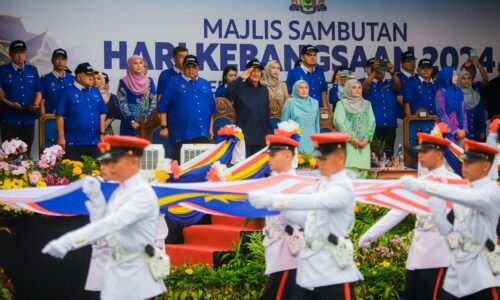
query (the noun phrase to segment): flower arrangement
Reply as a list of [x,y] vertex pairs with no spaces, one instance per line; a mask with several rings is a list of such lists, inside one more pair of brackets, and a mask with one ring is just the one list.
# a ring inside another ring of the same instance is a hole
[[[50,146],[44,150],[38,162],[31,161],[26,154],[27,149],[27,145],[23,142],[17,139],[13,139],[2,144],[0,151],[0,189],[15,189],[31,187],[43,187],[55,185],[64,185],[90,174],[100,176],[100,166],[96,160],[87,156],[82,156],[82,161],[61,160],[65,152],[59,145]],[[0,201],[0,216],[10,216],[31,215],[32,212],[21,210],[15,210],[8,206],[4,203]]]
[[315,158],[310,154],[306,152],[301,152],[303,151],[299,152],[297,156],[298,164],[298,168],[301,169],[306,168],[310,169],[313,168],[317,168],[317,162]]

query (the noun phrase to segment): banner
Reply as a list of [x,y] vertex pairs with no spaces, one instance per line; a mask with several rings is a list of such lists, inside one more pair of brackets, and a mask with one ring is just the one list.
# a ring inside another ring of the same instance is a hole
[[211,80],[213,90],[218,86],[225,66],[236,65],[241,72],[248,60],[255,57],[264,62],[273,59],[279,60],[283,66],[282,81],[298,58],[302,46],[312,44],[319,48],[318,65],[325,70],[328,81],[337,65],[347,65],[356,71],[358,77],[364,77],[363,68],[367,59],[371,57],[386,58],[394,62],[398,71],[401,52],[413,50],[417,58],[430,58],[434,65],[440,67],[461,65],[468,57],[471,48],[476,49],[482,63],[491,77],[496,76],[496,64],[500,54],[500,34],[496,34],[500,25],[500,0],[470,1],[463,0],[451,1],[404,1],[384,0],[378,1],[298,0],[208,1],[196,0],[190,1],[74,0],[28,0],[18,1],[9,0],[0,2],[0,37],[1,43],[0,62],[8,62],[8,43],[18,38],[27,41],[29,62],[38,66],[41,74],[51,71],[50,57],[53,50],[61,46],[68,51],[70,69],[85,61],[110,74],[112,91],[116,90],[119,79],[124,76],[127,58],[135,53],[146,58],[150,76],[157,80],[160,71],[172,67],[172,51],[176,45],[185,45],[191,53],[197,55],[200,62],[201,77]]
[[[263,192],[267,194],[284,193],[301,193],[306,197],[314,192],[316,178],[286,174],[281,174],[263,179],[223,182],[154,184],[152,186],[157,195],[160,209],[164,209],[173,205],[177,205],[200,212],[216,215],[227,215],[239,217],[257,218],[277,214],[277,211],[269,211],[265,209],[255,209],[248,203],[248,193],[252,191]],[[22,208],[42,214],[60,216],[83,215],[88,214],[84,202],[88,199],[81,189],[81,180],[66,186],[9,190],[0,190],[0,200],[15,208]],[[430,197],[422,193],[413,193],[404,189],[398,180],[353,180],[356,201],[383,207],[400,210],[415,214],[429,212],[427,201]],[[110,198],[112,191],[117,187],[117,183],[102,183],[102,191],[106,199]],[[449,184],[467,184],[467,180],[445,180]]]

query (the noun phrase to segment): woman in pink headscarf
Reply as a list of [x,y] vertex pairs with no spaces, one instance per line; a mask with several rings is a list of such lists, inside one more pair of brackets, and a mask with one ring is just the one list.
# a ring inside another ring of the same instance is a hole
[[120,135],[124,135],[139,136],[140,122],[141,115],[144,116],[144,119],[148,119],[152,111],[156,108],[155,89],[154,83],[152,78],[145,75],[146,66],[143,58],[134,54],[128,60],[127,75],[120,80],[117,95],[119,102],[119,106],[123,119],[120,128]]

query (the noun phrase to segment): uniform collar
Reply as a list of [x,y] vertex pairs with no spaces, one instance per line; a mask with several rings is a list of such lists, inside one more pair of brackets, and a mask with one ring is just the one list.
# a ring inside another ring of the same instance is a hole
[[401,68],[401,73],[407,77],[410,78],[414,76],[414,74],[412,74],[402,69]]
[[14,69],[14,70],[18,71],[20,70],[22,71],[26,65],[26,63],[24,63],[22,67],[20,67],[16,64],[15,63],[11,63],[11,65]]
[[441,176],[445,175],[448,171],[443,163],[441,166],[433,170],[429,171],[429,174],[432,174],[437,176]]
[[301,63],[300,66],[303,71],[307,73],[314,73],[315,70],[315,66],[312,67],[312,71],[311,72],[305,67],[303,63]]
[[[422,79],[424,78],[419,75],[418,77],[419,79],[422,83],[425,82],[427,83],[424,79]],[[428,83],[432,83],[435,81],[431,78],[429,82]]]
[[349,177],[347,175],[345,169],[344,169],[340,171],[331,175],[328,177],[326,178],[330,181],[336,181],[347,178]]
[[[183,74],[182,75],[181,74],[182,78],[188,82],[192,82],[194,81],[190,78],[188,77]],[[197,80],[198,80],[199,76],[194,80],[195,83]]]
[[56,78],[65,78],[66,74],[65,71],[64,74],[61,76],[57,71],[53,70],[52,73]]
[[271,173],[273,176],[281,174],[296,175],[297,175],[295,168],[291,168],[289,171],[281,173],[278,173],[274,171]]
[[180,75],[181,73],[182,75],[182,71],[179,69],[174,65],[173,68],[174,72],[175,72]]
[[473,186],[474,187],[482,187],[491,183],[492,181],[489,177],[488,175],[484,177],[471,182],[471,183]]
[[80,90],[84,90],[85,88],[80,84],[76,81],[74,82],[74,86]]
[[131,187],[139,183],[143,180],[138,171],[136,174],[132,176],[127,179],[122,183],[121,184],[122,187],[127,188]]

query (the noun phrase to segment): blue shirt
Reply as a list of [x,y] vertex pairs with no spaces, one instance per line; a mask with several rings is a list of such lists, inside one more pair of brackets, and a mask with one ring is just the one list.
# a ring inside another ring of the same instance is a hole
[[329,102],[334,108],[337,103],[337,102],[341,100],[338,95],[338,84],[333,84],[333,85],[329,92]]
[[167,87],[168,83],[172,78],[177,77],[182,75],[181,71],[174,66],[174,68],[172,69],[167,69],[162,71],[159,76],[158,81],[157,90],[159,95],[163,94],[165,88]]
[[209,132],[212,115],[216,112],[214,97],[212,93],[210,84],[206,79],[198,78],[195,82],[184,76],[178,76],[171,79],[161,96],[160,102],[158,104],[158,112],[163,113],[167,113],[167,123],[170,141],[174,144],[200,137],[205,137],[209,138]]
[[371,102],[372,107],[376,122],[376,127],[397,127],[397,115],[399,106],[397,102],[397,95],[392,91],[393,80],[391,79],[385,80],[381,82],[376,79],[374,79],[371,84],[369,93],[364,95],[365,99]]
[[125,121],[120,124],[120,135],[128,135],[133,136],[138,134],[132,127],[130,123],[134,121],[138,123],[140,122],[141,115],[143,115],[145,119],[149,119],[151,112],[156,108],[157,104],[155,96],[156,92],[154,83],[152,78],[149,76],[149,91],[144,93],[143,95],[136,95],[128,88],[122,79],[120,79],[117,95],[119,99],[119,108],[121,115]]
[[404,103],[409,103],[410,105],[411,114],[414,115],[418,109],[423,108],[427,110],[430,115],[436,115],[436,100],[435,100],[437,88],[435,81],[426,82],[419,76],[408,81],[405,88],[403,92]]
[[218,87],[215,92],[215,96],[216,98],[221,97],[225,97],[225,91],[226,87],[221,85],[221,86]]
[[74,75],[66,74],[61,78],[57,72],[54,71],[45,75],[41,77],[42,87],[42,93],[45,100],[45,109],[46,113],[53,113],[56,109],[60,99],[64,91],[68,88],[73,85],[75,79]]
[[56,109],[56,116],[64,116],[64,129],[67,146],[82,146],[97,145],[100,141],[100,118],[102,114],[106,114],[108,110],[99,90],[91,86],[89,90],[85,89],[76,82],[64,92]]
[[305,80],[309,85],[309,96],[313,98],[319,102],[319,108],[323,107],[322,93],[327,91],[328,88],[323,69],[314,66],[313,72],[308,72],[302,65],[295,68],[288,72],[286,82],[289,94],[292,94],[292,89],[295,82],[299,80]]
[[[0,87],[4,92],[7,100],[24,105],[33,105],[34,103],[36,92],[41,92],[42,88],[37,68],[31,65],[25,64],[22,69],[11,63],[0,66]],[[22,111],[5,106],[0,111],[1,124],[14,125],[33,125],[37,116],[36,112]]]
[[[484,141],[487,135],[486,132],[486,113],[484,105],[482,98],[475,107],[466,110],[467,118],[468,131],[467,138],[479,141]],[[483,137],[480,135],[483,134]]]

